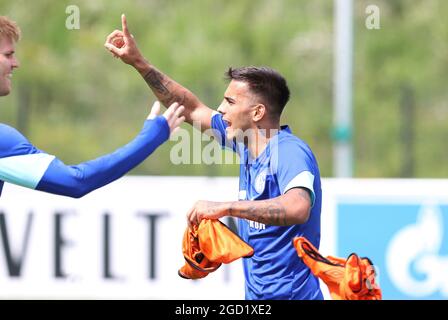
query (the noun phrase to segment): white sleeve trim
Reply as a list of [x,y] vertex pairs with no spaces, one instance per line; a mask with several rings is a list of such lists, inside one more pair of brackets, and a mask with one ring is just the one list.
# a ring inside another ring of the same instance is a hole
[[302,187],[307,188],[311,193],[311,207],[315,206],[314,205],[315,199],[315,193],[313,188],[314,180],[314,176],[311,172],[307,171],[303,171],[293,178],[288,184],[285,188],[282,194],[284,194],[289,190],[293,188]]
[[13,156],[4,158],[0,158],[0,180],[33,189],[35,189],[51,163],[55,157],[44,153],[40,153],[36,154],[30,154],[17,156]]

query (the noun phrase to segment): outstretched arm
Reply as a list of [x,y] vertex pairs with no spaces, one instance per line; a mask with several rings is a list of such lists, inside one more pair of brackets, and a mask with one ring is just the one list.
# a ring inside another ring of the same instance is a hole
[[143,57],[138,48],[135,40],[128,29],[126,17],[122,14],[122,30],[115,30],[107,37],[105,46],[114,56],[119,58],[124,62],[134,67],[141,75],[156,96],[165,106],[169,106],[171,103],[176,102],[185,106],[185,113],[186,121],[191,124],[200,125],[200,129],[204,131],[210,128],[211,124],[211,118],[213,110],[204,104],[190,91],[170,78],[155,67],[147,60]]
[[270,225],[286,226],[296,224],[303,224],[308,220],[311,206],[311,200],[309,191],[304,188],[294,188],[280,196],[272,199],[253,201],[219,202],[203,201],[198,201],[187,214],[188,225],[197,224],[203,219],[218,219],[225,216],[231,216],[251,220]]
[[119,178],[139,164],[145,159],[159,146],[168,139],[170,134],[184,119],[180,115],[184,107],[174,104],[161,116],[156,116],[161,106],[157,102],[138,136],[128,144],[112,153],[78,165],[68,166],[58,159],[37,149],[24,137],[14,129],[6,126],[0,126],[1,135],[8,138],[0,141],[0,180],[38,190],[55,194],[78,198]]

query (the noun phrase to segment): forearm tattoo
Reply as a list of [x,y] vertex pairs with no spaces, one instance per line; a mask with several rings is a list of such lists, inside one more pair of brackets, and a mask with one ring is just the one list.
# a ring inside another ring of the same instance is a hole
[[182,105],[185,100],[185,92],[179,93],[181,94],[176,94],[175,90],[170,90],[170,86],[172,85],[172,81],[167,78],[164,74],[153,68],[148,71],[144,77],[144,79],[148,85],[154,92],[160,101],[168,108],[172,103],[177,102]]
[[[297,216],[288,215],[285,205],[279,201],[271,199],[272,200],[254,201],[239,201],[231,203],[229,210],[229,215],[262,223],[269,225],[285,226],[297,223]],[[296,188],[297,192],[293,192],[298,196],[297,201],[299,202],[306,201],[309,205],[308,215],[310,214],[311,208],[311,196],[309,191],[304,188]]]
[[235,208],[240,204],[237,202],[232,204],[229,211],[229,215],[234,215],[246,219],[259,222],[270,225],[277,225],[284,226],[289,224],[287,220],[286,211],[284,207],[280,202],[274,201],[264,202],[260,203],[250,202],[247,207],[243,208]]

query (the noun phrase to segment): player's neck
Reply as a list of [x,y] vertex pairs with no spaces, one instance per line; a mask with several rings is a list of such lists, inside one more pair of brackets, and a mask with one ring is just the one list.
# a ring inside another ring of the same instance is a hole
[[250,137],[249,142],[247,146],[250,153],[251,157],[256,158],[263,152],[271,139],[279,133],[280,127],[278,123],[274,124],[270,124],[266,126],[260,127],[262,126],[257,126],[253,132],[254,137]]

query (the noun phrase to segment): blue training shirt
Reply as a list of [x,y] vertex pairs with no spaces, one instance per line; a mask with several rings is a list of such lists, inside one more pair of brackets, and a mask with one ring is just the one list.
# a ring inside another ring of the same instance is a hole
[[15,129],[4,124],[0,124],[0,196],[4,181],[29,188],[55,194],[78,198],[119,178],[146,159],[155,149],[169,138],[170,129],[166,120],[163,116],[159,116],[154,119],[146,120],[142,129],[137,137],[129,143],[112,153],[78,165],[68,166],[54,156],[46,153],[36,148],[20,133]]
[[297,137],[293,135],[287,126],[283,126],[276,136],[272,137],[265,149],[256,159],[251,159],[248,149],[244,144],[225,139],[227,125],[223,120],[221,114],[215,113],[212,117],[212,127],[215,131],[215,135],[223,147],[228,147],[239,154],[240,158],[239,200],[262,200],[274,198],[282,195],[292,188],[303,187],[310,191],[312,202],[312,207],[309,220],[302,225],[280,226],[273,226],[238,218],[238,230],[240,237],[254,248],[254,255],[243,260],[245,279],[245,293],[246,299],[280,299],[284,300],[323,299],[318,280],[298,256],[292,242],[293,238],[299,236],[306,237],[315,247],[319,249],[320,237],[321,193],[320,173],[317,162],[309,146]]

